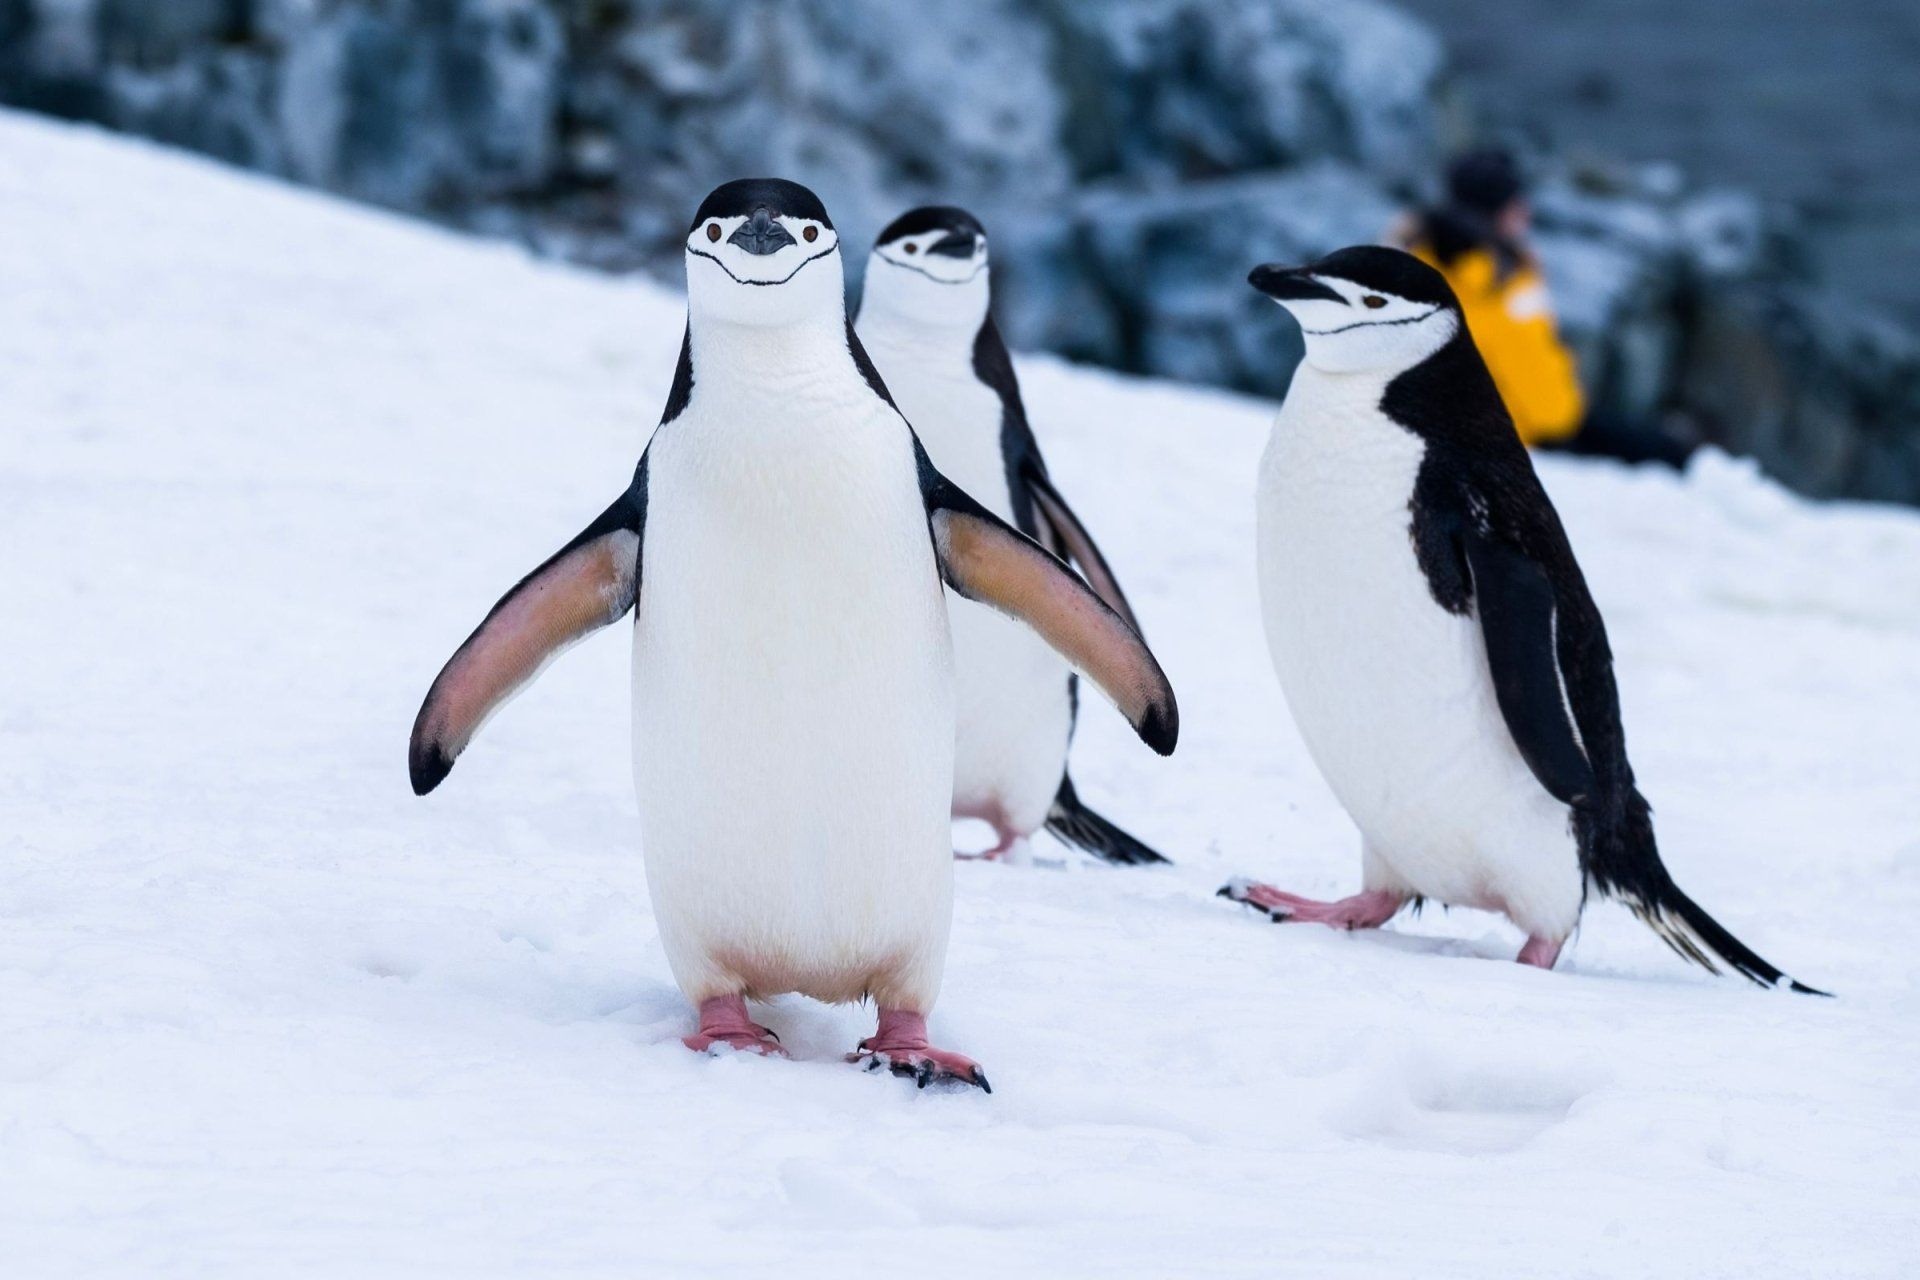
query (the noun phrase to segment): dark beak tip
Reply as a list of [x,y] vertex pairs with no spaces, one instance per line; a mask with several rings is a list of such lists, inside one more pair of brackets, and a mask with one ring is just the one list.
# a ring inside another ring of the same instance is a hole
[[796,242],[765,206],[755,209],[749,220],[728,237],[728,242],[756,255],[765,255]]
[[945,256],[969,260],[977,251],[979,240],[972,232],[954,231],[948,233],[925,250],[930,255]]
[[1294,274],[1294,269],[1275,263],[1266,263],[1255,266],[1249,273],[1247,278],[1250,285],[1261,292],[1271,294],[1276,286]]
[[1306,267],[1294,268],[1271,264],[1263,264],[1251,270],[1248,279],[1251,286],[1274,301],[1328,301],[1344,303],[1345,299],[1337,292],[1315,279]]

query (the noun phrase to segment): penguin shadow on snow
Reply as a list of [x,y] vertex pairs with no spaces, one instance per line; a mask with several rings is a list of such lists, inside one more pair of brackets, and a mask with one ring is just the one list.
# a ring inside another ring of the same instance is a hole
[[[1423,959],[1443,958],[1497,962],[1491,973],[1507,981],[1527,982],[1573,980],[1686,991],[1712,989],[1719,977],[1694,968],[1676,969],[1664,961],[1664,953],[1654,946],[1643,949],[1644,962],[1620,955],[1598,960],[1591,954],[1583,965],[1579,949],[1581,930],[1576,929],[1550,972],[1512,963],[1514,947],[1511,934],[1498,926],[1499,914],[1479,909],[1430,902],[1406,907],[1380,927],[1345,930],[1300,926],[1288,930],[1284,936],[1305,940],[1313,947],[1333,949],[1351,944]],[[1247,909],[1241,914],[1253,923],[1295,924],[1290,918],[1237,898],[1230,892],[1237,880],[1214,893]],[[1454,934],[1416,932],[1423,917],[1445,919],[1458,927],[1482,917],[1489,928]]]
[[[1346,929],[1300,926],[1289,917],[1236,897],[1233,890],[1244,881],[1236,879],[1213,894],[1245,908],[1239,915],[1255,924],[1294,925],[1283,936],[1312,941],[1314,946],[1331,947],[1357,945],[1410,956],[1498,961],[1510,966],[1515,944],[1496,925],[1467,935],[1417,932],[1421,919],[1445,919],[1458,927],[1484,915],[1487,925],[1494,925],[1497,916],[1470,908],[1454,908],[1438,903],[1409,904],[1379,927]],[[1556,971],[1562,976],[1579,973],[1570,951]],[[1513,972],[1525,972],[1524,967],[1515,967]]]

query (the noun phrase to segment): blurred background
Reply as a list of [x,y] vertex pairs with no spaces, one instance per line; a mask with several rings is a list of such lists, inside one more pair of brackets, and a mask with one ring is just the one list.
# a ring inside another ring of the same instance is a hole
[[1531,177],[1535,242],[1591,402],[1640,421],[1677,420],[1809,494],[1920,501],[1920,43],[1920,7],[1909,0],[1402,0],[984,0],[904,4],[827,0],[0,0],[0,103],[101,125],[604,269],[679,277],[681,235],[701,194],[735,175],[782,174],[814,186],[856,246],[907,205],[934,200],[969,205],[993,232],[1002,321],[1013,343],[1125,370],[1276,395],[1298,355],[1293,327],[1243,283],[1254,261],[1306,259],[1347,243],[1380,239],[1404,208],[1433,199],[1449,155],[1490,141],[1513,149]]

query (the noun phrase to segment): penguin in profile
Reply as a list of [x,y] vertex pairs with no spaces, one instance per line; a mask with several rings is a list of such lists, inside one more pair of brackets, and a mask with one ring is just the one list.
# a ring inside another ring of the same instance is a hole
[[[932,206],[908,210],[879,235],[869,261],[856,329],[937,467],[1000,518],[1078,567],[1100,597],[1138,633],[1136,618],[1100,550],[1052,482],[1027,419],[1010,357],[990,312],[989,247],[984,227],[963,208]],[[956,667],[956,750],[952,813],[990,823],[998,843],[981,857],[1003,858],[1043,825],[1065,841],[1112,863],[1164,863],[1165,857],[1085,805],[1066,769],[1077,710],[1077,679],[1066,663],[1032,632],[988,607],[959,598],[950,602]]]
[[1759,984],[1809,992],[1738,940],[1677,887],[1658,854],[1649,808],[1629,764],[1606,630],[1562,527],[1466,327],[1457,300],[1440,273],[1399,250],[1356,246],[1299,269],[1259,266],[1249,282],[1295,316],[1306,348],[1274,427],[1258,479],[1258,559],[1266,630],[1277,674],[1311,757],[1362,834],[1363,892],[1333,903],[1310,900],[1262,884],[1232,883],[1220,892],[1283,921],[1310,921],[1347,929],[1380,927],[1405,904],[1426,899],[1502,912],[1528,935],[1519,962],[1551,969],[1591,893],[1621,900],[1680,956],[1717,973],[1723,965]]
[[456,652],[434,682],[415,721],[408,760],[415,793],[433,791],[486,718],[563,648],[634,610],[633,706],[635,773],[649,886],[667,959],[700,1020],[687,1046],[780,1054],[776,1036],[750,1019],[745,1001],[798,992],[826,1002],[875,1001],[879,1028],[852,1056],[918,1079],[952,1078],[989,1087],[973,1060],[929,1044],[926,1020],[940,986],[950,925],[953,876],[948,815],[954,737],[952,656],[943,586],[1021,618],[1111,696],[1148,745],[1167,755],[1177,739],[1177,706],[1163,673],[1135,632],[1057,559],[974,501],[933,466],[861,348],[846,315],[838,235],[817,197],[792,182],[747,179],[717,187],[699,208],[685,241],[689,320],[664,414],[628,486],[600,516],[511,590]]

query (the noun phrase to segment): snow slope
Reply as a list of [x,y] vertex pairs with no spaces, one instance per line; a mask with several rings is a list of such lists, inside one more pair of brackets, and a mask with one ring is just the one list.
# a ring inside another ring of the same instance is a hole
[[927,1093],[841,1064],[871,1015],[790,1000],[766,1011],[797,1061],[696,1058],[647,905],[628,773],[625,628],[591,640],[500,716],[433,798],[408,794],[402,744],[426,682],[499,592],[583,524],[623,482],[662,404],[682,323],[677,300],[87,132],[0,114],[0,1204],[0,1271],[10,1276],[968,1275],[1897,1276],[1918,1270],[1920,774],[1920,516],[1798,502],[1723,458],[1676,477],[1554,462],[1546,472],[1613,628],[1636,761],[1680,882],[1764,954],[1841,999],[1788,998],[1685,969],[1620,908],[1599,906],[1556,974],[1510,964],[1519,936],[1492,916],[1431,911],[1375,937],[1270,925],[1211,896],[1235,872],[1334,894],[1358,882],[1356,839],[1302,753],[1268,668],[1253,595],[1250,488],[1271,405],[1023,360],[1031,408],[1061,482],[1106,544],[1182,697],[1186,736],[1171,763],[1152,758],[1104,707],[1088,716],[1074,771],[1091,800],[1178,859],[1167,871],[1112,871],[1045,849],[1054,867],[964,866],[940,1036],[987,1064],[997,1092]]

